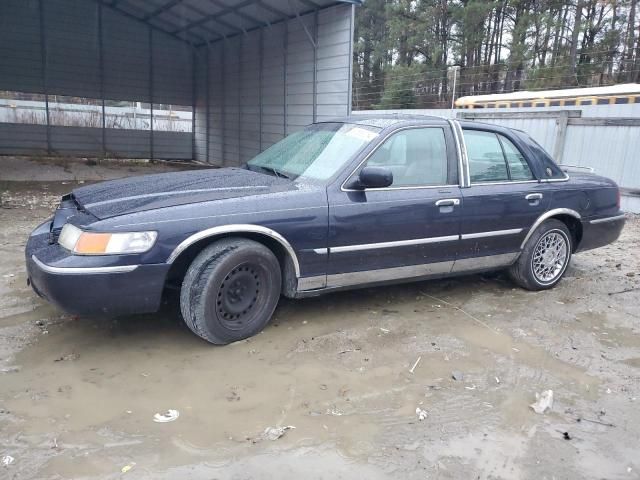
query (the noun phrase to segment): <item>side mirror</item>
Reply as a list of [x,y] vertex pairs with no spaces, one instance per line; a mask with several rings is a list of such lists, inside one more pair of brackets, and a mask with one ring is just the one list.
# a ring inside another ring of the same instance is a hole
[[391,186],[393,182],[393,172],[387,168],[375,166],[368,166],[361,170],[357,179],[352,186],[352,188],[358,188],[362,189],[367,188],[383,188]]

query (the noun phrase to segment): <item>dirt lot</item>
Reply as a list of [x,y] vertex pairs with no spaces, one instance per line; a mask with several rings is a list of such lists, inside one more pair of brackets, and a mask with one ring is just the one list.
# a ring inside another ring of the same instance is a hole
[[[255,338],[225,347],[212,347],[191,334],[179,321],[176,309],[169,304],[161,314],[113,319],[94,319],[65,315],[42,301],[27,287],[22,250],[29,231],[48,215],[60,196],[82,179],[73,174],[71,180],[30,182],[1,180],[0,237],[0,458],[14,457],[12,464],[0,467],[0,478],[122,478],[265,479],[269,478],[466,479],[640,478],[640,218],[631,218],[618,244],[575,256],[564,280],[554,291],[533,293],[517,289],[502,275],[475,276],[342,293],[314,299],[282,302],[271,325]],[[537,392],[554,390],[553,410],[539,416],[529,408]],[[265,427],[295,425],[276,441],[260,438]],[[176,408],[180,417],[172,423],[154,423],[154,413]],[[419,421],[415,408],[426,410],[426,419]]]

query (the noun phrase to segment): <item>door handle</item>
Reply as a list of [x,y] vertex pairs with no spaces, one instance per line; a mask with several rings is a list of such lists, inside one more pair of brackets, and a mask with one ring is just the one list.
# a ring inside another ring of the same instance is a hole
[[543,198],[543,194],[541,193],[532,193],[527,195],[526,195],[525,199],[529,201],[534,201],[539,200]]
[[439,207],[448,207],[457,206],[460,204],[460,200],[456,198],[452,198],[454,199],[443,199],[436,201],[435,205]]

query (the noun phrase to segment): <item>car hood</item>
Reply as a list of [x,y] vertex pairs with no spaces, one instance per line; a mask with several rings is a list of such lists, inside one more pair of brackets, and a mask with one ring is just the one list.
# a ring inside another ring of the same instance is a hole
[[104,182],[75,189],[71,194],[81,209],[101,219],[137,212],[193,203],[205,202],[239,197],[260,195],[296,189],[295,184],[289,180],[238,168],[196,170],[139,176]]

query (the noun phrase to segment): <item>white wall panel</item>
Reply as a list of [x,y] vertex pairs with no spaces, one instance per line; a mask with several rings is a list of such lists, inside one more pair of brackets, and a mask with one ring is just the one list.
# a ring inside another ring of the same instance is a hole
[[[342,5],[322,10],[212,44],[209,48],[209,154],[206,160],[210,164],[230,166],[243,163],[285,136],[315,121],[347,116],[350,110],[352,14],[352,6]],[[201,127],[196,125],[196,146],[200,145],[205,136]],[[196,114],[196,124],[206,121],[206,116]],[[197,97],[203,95],[202,89],[197,89]],[[201,109],[203,104],[199,97],[197,104]]]

